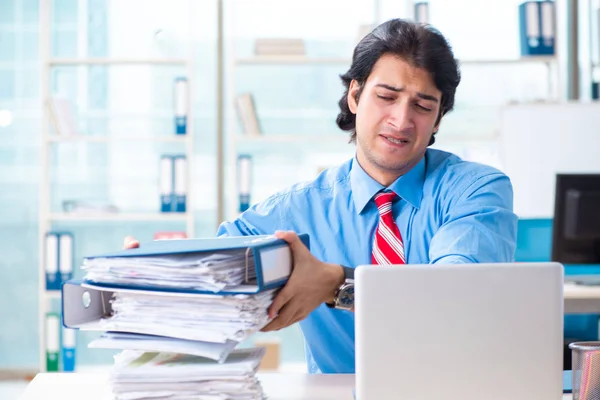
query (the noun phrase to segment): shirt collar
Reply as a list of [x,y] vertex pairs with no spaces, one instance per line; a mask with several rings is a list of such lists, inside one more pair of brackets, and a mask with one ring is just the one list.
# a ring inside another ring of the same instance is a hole
[[[418,209],[423,195],[423,186],[425,178],[425,157],[423,157],[415,167],[392,183],[388,188],[394,192],[401,198],[405,200],[414,207]],[[376,181],[366,173],[359,163],[355,154],[352,164],[350,174],[350,180],[352,191],[352,195],[357,212],[360,214],[374,195],[385,187]]]

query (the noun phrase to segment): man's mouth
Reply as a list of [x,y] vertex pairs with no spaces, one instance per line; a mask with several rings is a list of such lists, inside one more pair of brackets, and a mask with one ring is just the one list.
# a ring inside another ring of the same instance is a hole
[[408,140],[396,138],[391,137],[387,136],[383,136],[385,139],[394,144],[407,144],[408,142]]

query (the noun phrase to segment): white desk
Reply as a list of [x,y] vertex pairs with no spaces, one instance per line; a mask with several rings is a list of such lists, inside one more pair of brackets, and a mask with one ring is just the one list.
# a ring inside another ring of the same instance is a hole
[[[259,373],[258,377],[269,400],[353,400],[352,391],[354,387],[354,374],[326,375]],[[22,400],[78,400],[82,399],[91,400],[113,400],[107,374],[59,373],[39,373],[29,384]]]
[[564,288],[564,314],[571,314],[586,313],[593,314],[600,314],[600,286],[590,286],[578,285],[571,283],[565,283]]
[[[323,375],[262,373],[258,374],[266,394],[270,400],[353,400],[352,390],[354,386],[354,375],[349,374],[341,375]],[[62,373],[42,373],[37,375],[29,385],[25,394],[20,400],[69,400],[73,399],[100,400],[111,400],[112,396],[108,382],[107,375],[100,374]],[[571,395],[565,395],[562,400],[571,400]]]

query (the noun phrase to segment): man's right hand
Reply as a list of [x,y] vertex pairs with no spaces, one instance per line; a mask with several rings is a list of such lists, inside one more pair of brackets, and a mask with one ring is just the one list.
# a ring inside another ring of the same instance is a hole
[[126,249],[130,249],[139,247],[139,241],[134,238],[135,237],[130,236],[126,236],[124,240],[124,243],[123,248]]

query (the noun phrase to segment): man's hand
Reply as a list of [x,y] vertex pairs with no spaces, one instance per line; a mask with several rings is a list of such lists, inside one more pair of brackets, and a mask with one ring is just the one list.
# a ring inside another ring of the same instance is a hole
[[306,318],[308,314],[324,302],[332,302],[336,288],[344,282],[343,268],[339,265],[322,262],[313,256],[308,249],[294,232],[276,232],[275,236],[288,242],[292,251],[293,269],[289,280],[275,298],[269,310],[269,316],[274,319],[261,330],[264,332],[282,329]]
[[134,238],[135,237],[130,236],[126,236],[126,237],[124,240],[123,250],[124,249],[130,249],[139,247],[139,241]]

